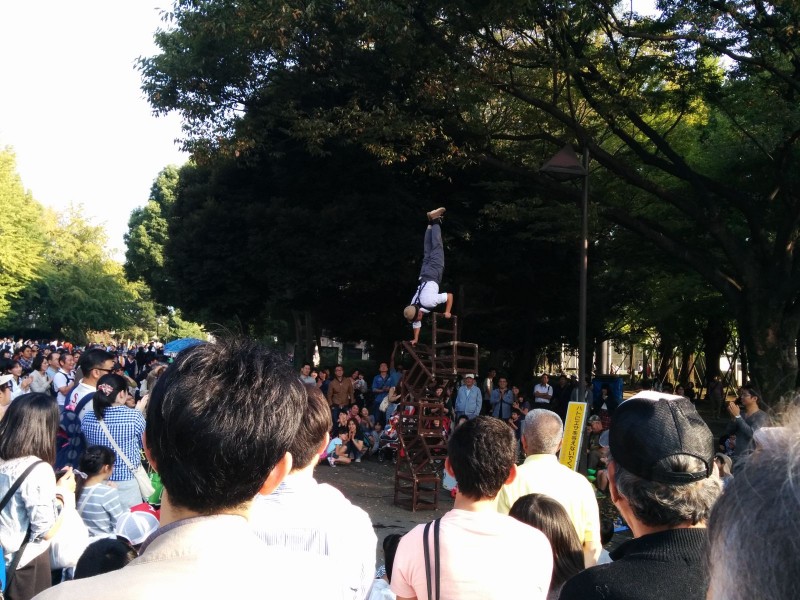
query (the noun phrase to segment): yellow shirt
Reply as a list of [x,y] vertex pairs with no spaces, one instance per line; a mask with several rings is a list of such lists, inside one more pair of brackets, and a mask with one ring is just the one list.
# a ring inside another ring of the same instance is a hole
[[599,509],[593,487],[585,477],[560,464],[555,455],[529,455],[522,465],[517,468],[517,476],[512,483],[504,485],[497,497],[497,511],[507,515],[515,501],[525,495],[537,492],[552,497],[564,506],[574,525],[582,544],[600,541],[600,526]]

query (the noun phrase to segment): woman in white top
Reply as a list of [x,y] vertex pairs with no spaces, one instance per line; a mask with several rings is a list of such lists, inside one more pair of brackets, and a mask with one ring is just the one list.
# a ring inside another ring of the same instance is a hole
[[3,372],[12,375],[12,383],[11,394],[12,400],[16,399],[20,395],[28,392],[32,379],[30,376],[22,377],[22,366],[18,361],[10,360],[3,365]]
[[31,371],[32,380],[30,386],[30,391],[38,393],[49,393],[52,380],[47,373],[48,364],[43,355],[37,355],[32,364],[32,373]]
[[22,546],[28,540],[14,572],[9,572],[5,598],[12,600],[28,600],[51,585],[50,561],[48,552],[49,540],[58,532],[66,510],[75,510],[74,498],[75,480],[70,468],[57,482],[52,467],[55,460],[55,438],[59,421],[59,411],[55,400],[49,395],[33,393],[21,395],[12,402],[0,423],[0,497],[5,496],[15,482],[31,465],[35,465],[0,513],[0,539],[7,571]]

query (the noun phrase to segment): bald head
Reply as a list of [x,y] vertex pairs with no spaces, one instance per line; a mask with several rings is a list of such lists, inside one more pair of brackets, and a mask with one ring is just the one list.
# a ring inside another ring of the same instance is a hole
[[560,417],[554,412],[544,409],[535,409],[528,412],[524,421],[523,432],[526,454],[530,455],[539,454],[554,454],[558,451],[563,435],[563,423]]

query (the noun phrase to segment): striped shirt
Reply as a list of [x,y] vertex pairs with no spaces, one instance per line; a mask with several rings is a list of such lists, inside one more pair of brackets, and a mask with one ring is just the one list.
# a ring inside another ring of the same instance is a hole
[[[140,412],[123,405],[115,405],[106,409],[104,415],[104,422],[115,441],[135,469],[141,464],[140,450],[143,446],[142,437],[145,427],[145,420]],[[93,411],[87,411],[82,421],[81,429],[89,445],[101,445],[113,449],[113,445],[101,427]],[[110,481],[125,481],[133,479],[134,475],[128,467],[123,459],[117,455]]]
[[115,533],[116,522],[124,512],[119,499],[119,495],[116,489],[104,484],[96,484],[84,488],[77,504],[78,511],[84,522],[91,536],[103,536]]
[[337,489],[327,484],[320,484],[313,478],[302,474],[288,476],[270,496],[257,496],[251,508],[250,523],[258,537],[269,546],[280,547],[295,551],[303,551],[329,557],[335,569],[344,579],[341,597],[363,600],[367,595],[374,577],[377,539],[370,518],[366,512],[353,504]]

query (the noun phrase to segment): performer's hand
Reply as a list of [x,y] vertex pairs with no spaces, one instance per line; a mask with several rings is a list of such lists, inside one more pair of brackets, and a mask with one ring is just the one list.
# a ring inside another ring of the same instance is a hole
[[413,338],[410,342],[412,346],[416,346],[417,342],[418,341],[414,339]]
[[446,312],[445,311],[444,316],[446,319],[450,319],[452,315],[451,314],[450,312]]

